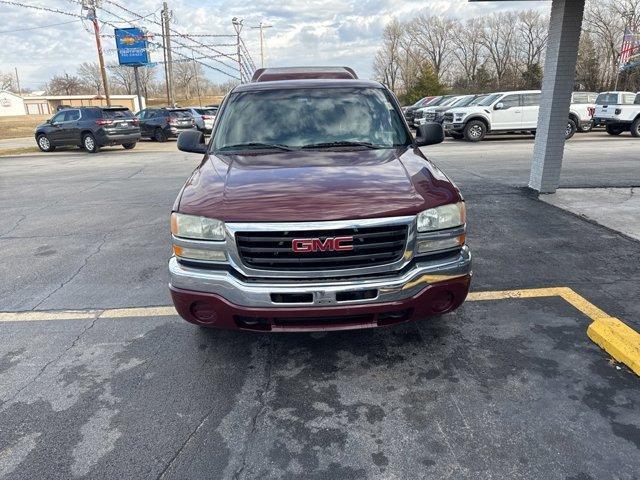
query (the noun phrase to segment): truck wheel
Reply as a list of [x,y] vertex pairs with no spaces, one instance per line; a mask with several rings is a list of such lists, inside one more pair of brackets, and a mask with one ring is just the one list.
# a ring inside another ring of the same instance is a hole
[[458,132],[450,132],[449,134],[453,139],[458,140],[462,139],[464,135]]
[[123,144],[123,147],[126,149],[132,149],[136,146],[136,142],[131,142],[133,143],[129,143]]
[[631,130],[631,134],[635,137],[640,137],[640,117],[638,117],[632,124],[630,130]]
[[571,138],[575,133],[577,129],[576,123],[573,119],[569,119],[566,127],[565,134],[565,140],[567,140]]
[[162,129],[159,128],[155,130],[153,139],[159,142],[165,142],[167,141],[167,137],[165,133]]
[[55,146],[53,146],[48,138],[45,134],[42,134],[37,137],[37,144],[40,150],[44,152],[50,152],[55,150]]
[[616,136],[621,134],[622,133],[624,129],[622,126],[614,124],[607,124],[606,127],[606,132],[610,135]]
[[485,137],[487,129],[486,125],[482,121],[476,120],[470,120],[465,126],[463,135],[466,140],[472,142],[476,142],[481,141]]
[[578,128],[578,132],[582,133],[586,133],[590,132],[593,129],[594,123],[592,119],[587,125],[580,125]]
[[82,144],[85,151],[89,153],[94,153],[98,152],[99,148],[96,141],[94,136],[92,134],[88,133],[83,136],[82,140]]

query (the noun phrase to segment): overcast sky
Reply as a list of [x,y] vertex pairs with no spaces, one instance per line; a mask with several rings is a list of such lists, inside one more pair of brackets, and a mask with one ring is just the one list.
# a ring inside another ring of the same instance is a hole
[[[385,24],[394,16],[402,20],[409,19],[423,11],[463,19],[474,17],[497,10],[548,9],[550,2],[518,1],[468,2],[464,0],[289,0],[280,1],[260,0],[226,0],[222,1],[168,0],[169,5],[174,13],[173,29],[184,33],[233,34],[231,19],[235,16],[244,19],[243,37],[255,62],[259,66],[259,43],[258,30],[248,28],[262,21],[273,26],[265,31],[267,59],[267,65],[276,66],[303,65],[346,65],[354,67],[360,76],[365,78],[370,76],[372,63]],[[93,32],[79,20],[65,15],[0,4],[0,71],[7,73],[17,66],[22,85],[37,90],[53,73],[74,73],[78,63],[97,60]],[[74,0],[24,0],[28,5],[41,5],[80,15],[80,5]],[[137,13],[146,16],[159,11],[163,2],[156,0],[139,0],[134,3],[117,0],[117,4],[129,7]],[[130,19],[134,17],[106,0],[102,0],[102,6],[114,14],[99,11],[99,17],[122,26],[129,26],[112,14]],[[114,39],[102,38],[108,64],[116,61]],[[135,21],[132,26],[143,26],[152,32],[158,32],[159,26],[149,22]],[[225,80],[224,75],[206,69],[208,77],[217,82]],[[230,43],[233,39],[201,38],[202,43]],[[161,50],[152,53],[152,60],[161,60]],[[103,33],[113,33],[113,27],[104,26]],[[233,53],[234,47],[219,47],[225,52]],[[28,30],[21,30],[34,27],[47,27]],[[212,65],[218,65],[215,61],[207,60]],[[156,13],[151,20],[160,18]],[[53,26],[63,22],[72,22]]]

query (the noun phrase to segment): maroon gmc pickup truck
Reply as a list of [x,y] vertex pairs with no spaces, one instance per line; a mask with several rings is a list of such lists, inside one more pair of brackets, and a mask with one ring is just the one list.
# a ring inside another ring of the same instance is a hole
[[179,314],[187,321],[204,326],[258,331],[303,331],[363,328],[394,324],[448,312],[458,307],[467,296],[471,275],[471,255],[465,243],[465,204],[457,187],[417,147],[441,142],[444,137],[440,124],[422,124],[414,140],[393,94],[378,82],[359,80],[352,69],[331,67],[263,69],[257,70],[252,82],[235,87],[223,101],[208,145],[199,131],[184,131],[178,139],[178,149],[205,155],[180,192],[170,219],[174,255],[169,262],[171,296]]

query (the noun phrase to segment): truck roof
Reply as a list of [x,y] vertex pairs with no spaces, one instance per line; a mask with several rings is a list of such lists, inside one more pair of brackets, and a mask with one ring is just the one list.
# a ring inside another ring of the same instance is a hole
[[310,66],[308,67],[287,67],[265,68],[257,69],[253,75],[251,82],[260,82],[303,79],[356,79],[358,78],[354,70],[348,67],[324,66]]
[[347,87],[370,88],[384,88],[379,82],[367,80],[341,79],[308,79],[298,80],[280,80],[259,82],[243,84],[234,88],[233,92],[239,92],[282,89],[309,88],[330,88]]

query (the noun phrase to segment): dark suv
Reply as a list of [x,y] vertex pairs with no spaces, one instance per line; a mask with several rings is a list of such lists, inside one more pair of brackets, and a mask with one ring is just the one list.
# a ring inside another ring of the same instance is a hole
[[139,122],[128,108],[122,107],[78,107],[62,110],[44,123],[36,127],[35,136],[38,147],[45,152],[53,151],[57,146],[64,146],[77,145],[92,153],[97,152],[102,146],[123,145],[125,149],[133,149],[140,138],[140,131]]
[[177,137],[182,131],[196,128],[195,120],[188,109],[164,108],[149,108],[141,111],[136,114],[140,122],[142,137],[150,138],[159,142],[163,142],[172,137]]

